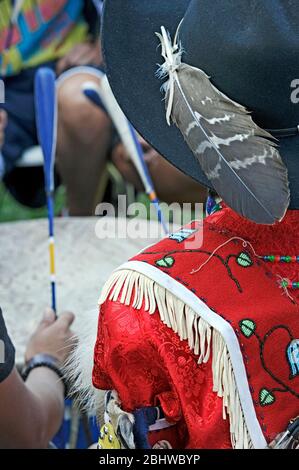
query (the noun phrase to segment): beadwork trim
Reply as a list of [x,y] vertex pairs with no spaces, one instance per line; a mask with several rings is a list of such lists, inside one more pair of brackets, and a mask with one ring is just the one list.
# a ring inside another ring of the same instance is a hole
[[290,263],[299,262],[299,256],[295,255],[293,256],[289,256],[271,255],[263,255],[265,256],[258,256],[265,261],[275,263],[273,262],[277,262]]
[[295,281],[291,281],[287,279],[282,279],[280,282],[280,286],[285,289],[291,289],[296,290],[294,289],[299,289],[299,282]]

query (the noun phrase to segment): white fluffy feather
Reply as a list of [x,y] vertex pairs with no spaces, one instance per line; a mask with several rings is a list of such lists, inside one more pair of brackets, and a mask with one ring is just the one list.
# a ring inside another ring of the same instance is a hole
[[94,359],[94,348],[97,336],[98,313],[98,309],[93,310],[88,312],[77,321],[76,329],[78,338],[77,342],[69,358],[64,367],[64,374],[70,384],[70,392],[78,402],[81,409],[89,413],[95,414],[99,417],[103,417],[104,413],[104,398],[105,392],[95,388],[92,383],[92,374]]

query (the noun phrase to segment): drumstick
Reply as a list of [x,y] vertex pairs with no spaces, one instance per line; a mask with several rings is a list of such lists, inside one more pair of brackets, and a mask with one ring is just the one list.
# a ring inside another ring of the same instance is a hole
[[55,253],[54,230],[54,168],[56,147],[57,125],[57,106],[56,93],[55,74],[50,68],[42,67],[37,72],[35,78],[35,101],[36,123],[39,143],[42,148],[44,160],[44,167],[45,189],[47,200],[47,206],[49,233],[49,248],[50,270],[51,297],[52,303],[52,308],[56,315],[56,290],[55,267]]
[[158,220],[161,224],[166,235],[169,232],[160,206],[160,202],[156,194],[154,187],[153,182],[144,159],[144,154],[135,130],[123,113],[116,100],[110,87],[107,77],[105,75],[101,81],[101,87],[97,86],[94,82],[84,82],[82,89],[84,94],[95,104],[99,107],[103,107],[104,105],[112,120],[120,136],[122,141],[128,152],[137,170],[145,188],[145,191],[155,208],[157,214]]

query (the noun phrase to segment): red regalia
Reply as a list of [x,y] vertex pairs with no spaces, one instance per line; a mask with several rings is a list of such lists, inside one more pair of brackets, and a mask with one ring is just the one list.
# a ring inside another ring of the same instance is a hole
[[[299,314],[296,291],[292,291],[292,300],[279,284],[279,279],[299,279],[299,263],[269,263],[263,261],[256,255],[283,254],[294,256],[299,253],[298,231],[299,227],[299,211],[289,211],[282,223],[274,226],[259,226],[240,217],[227,207],[206,219],[203,225],[203,245],[188,247],[203,224],[196,222],[174,235],[145,250],[115,272],[104,288],[101,299],[98,336],[95,348],[93,379],[94,387],[101,389],[116,389],[123,409],[130,412],[138,408],[160,404],[168,421],[177,425],[165,431],[160,431],[159,437],[167,437],[173,446],[191,448],[264,447],[285,429],[290,419],[296,416],[299,410]],[[207,261],[199,272],[190,273]]]
[[[299,11],[291,1],[256,2],[256,0],[226,2],[214,0],[212,9],[202,0],[116,0],[105,2],[102,34],[107,76],[114,95],[127,118],[143,137],[175,167],[218,194],[227,205],[203,222],[194,222],[141,253],[113,273],[102,290],[97,335],[92,324],[93,337],[78,347],[73,364],[74,375],[79,377],[74,387],[85,395],[93,394],[101,423],[99,448],[118,446],[148,449],[155,445],[178,448],[294,448],[299,443],[299,384],[299,164],[299,110],[295,88],[292,92],[299,48]],[[87,365],[76,371],[82,357]],[[94,356],[92,371],[87,352]],[[103,400],[103,393],[95,390],[108,390]]]

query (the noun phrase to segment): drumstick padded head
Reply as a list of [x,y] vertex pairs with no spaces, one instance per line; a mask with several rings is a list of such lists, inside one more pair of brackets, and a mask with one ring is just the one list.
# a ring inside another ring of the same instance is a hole
[[35,77],[35,102],[36,122],[38,139],[43,151],[44,161],[45,183],[47,192],[51,192],[54,191],[54,167],[56,147],[57,129],[57,104],[55,74],[51,68],[43,67],[37,70]]

